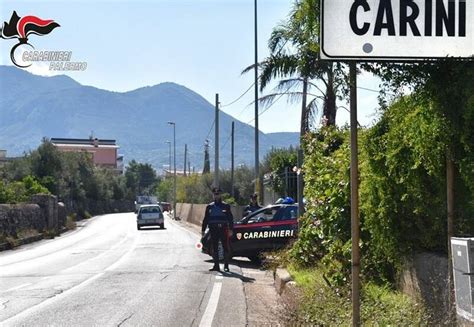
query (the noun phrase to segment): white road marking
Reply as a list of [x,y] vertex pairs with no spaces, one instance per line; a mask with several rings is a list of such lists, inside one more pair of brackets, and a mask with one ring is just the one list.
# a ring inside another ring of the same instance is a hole
[[1,292],[7,292],[20,289],[27,286],[32,285],[32,283],[24,283],[26,284],[22,284],[15,287],[13,287],[4,291]]
[[122,263],[123,259],[129,256],[136,247],[138,242],[137,242],[136,238],[131,248],[127,251],[116,261],[108,267],[102,272],[93,275],[80,283],[74,286],[55,296],[49,298],[42,302],[16,314],[3,321],[0,322],[0,326],[6,326],[15,319],[21,318],[35,311],[63,298],[64,297],[69,295],[72,291],[76,291],[81,289],[88,284],[101,277],[107,272],[117,267],[119,263]]
[[217,275],[216,278],[216,280],[222,280],[223,278],[223,276],[221,275]]
[[[219,300],[221,290],[222,286],[222,282],[216,282],[213,287],[206,309],[202,317],[199,327],[211,327],[217,308]],[[220,276],[215,276],[218,277]]]

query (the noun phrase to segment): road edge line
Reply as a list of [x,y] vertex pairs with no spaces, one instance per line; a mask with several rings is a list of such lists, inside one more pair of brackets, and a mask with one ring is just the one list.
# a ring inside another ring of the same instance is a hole
[[222,282],[218,282],[214,283],[212,291],[205,311],[202,317],[200,322],[199,327],[211,327],[217,308],[219,300],[222,287]]

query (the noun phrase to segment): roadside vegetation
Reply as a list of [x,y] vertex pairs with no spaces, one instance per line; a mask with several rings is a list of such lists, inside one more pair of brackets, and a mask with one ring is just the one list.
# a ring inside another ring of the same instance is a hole
[[[245,165],[241,165],[234,170],[234,185],[232,191],[232,178],[230,169],[219,171],[219,185],[223,192],[223,200],[229,204],[234,205],[248,205],[250,196],[255,192],[254,175],[254,169]],[[285,178],[285,170],[289,168],[291,169],[296,165],[297,159],[297,152],[295,148],[292,147],[288,148],[272,148],[265,156],[260,169],[261,173],[268,176],[269,187],[275,192],[282,195],[286,193]],[[187,176],[177,176],[177,203],[187,203],[206,204],[212,201],[212,188],[214,175],[206,170],[204,174],[191,174]],[[155,193],[160,200],[164,201],[171,202],[173,198],[173,176],[167,176],[156,185]],[[292,193],[296,193],[296,183],[291,191]]]
[[[474,235],[474,82],[474,62],[449,60],[403,64],[365,64],[358,67],[381,77],[382,89],[377,120],[372,127],[359,127],[360,219],[361,223],[362,291],[361,319],[364,325],[426,325],[440,322],[429,311],[421,299],[410,299],[397,291],[397,282],[406,262],[416,253],[429,252],[447,255],[447,168],[454,167],[455,212],[454,229],[457,236]],[[270,55],[259,64],[261,85],[264,90],[273,81],[278,83],[275,92],[261,98],[263,105],[270,103],[277,95],[286,94],[294,101],[301,101],[301,142],[305,157],[303,169],[305,185],[306,214],[301,218],[299,238],[287,251],[279,254],[281,265],[287,266],[297,283],[300,294],[287,312],[289,325],[349,325],[351,309],[350,295],[351,275],[350,164],[349,127],[335,127],[336,102],[347,101],[347,67],[342,63],[326,63],[319,60],[319,0],[297,0],[285,21],[275,27],[269,42]],[[315,118],[323,116],[320,122]]]
[[[220,187],[223,191],[223,200],[232,205],[241,205],[248,204],[248,200],[250,196],[254,191],[253,176],[254,178],[254,170],[244,165],[236,168],[234,172],[234,185],[232,193],[231,173],[230,170],[221,170],[219,174],[219,181]],[[193,203],[202,204],[212,202],[212,187],[214,175],[210,173],[202,174],[191,174],[187,176],[177,176],[177,203]],[[173,175],[165,178],[156,186],[155,193],[160,200],[171,202],[173,199]]]
[[21,158],[6,164],[0,171],[0,203],[15,203],[28,202],[31,196],[35,194],[50,194],[58,196],[58,200],[64,203],[69,216],[67,225],[74,226],[69,221],[86,218],[96,214],[112,212],[117,205],[121,205],[123,209],[133,210],[132,205],[136,195],[140,193],[153,193],[160,181],[152,165],[139,163],[132,160],[129,164],[124,175],[119,174],[110,169],[101,168],[94,165],[91,156],[86,153],[60,152],[45,138],[42,143],[37,149],[26,154]]
[[[294,303],[286,303],[288,311],[293,313],[285,317],[287,325],[336,326],[351,326],[351,305],[350,288],[345,285],[335,288],[327,282],[323,269],[316,267],[304,269],[289,266],[288,269],[297,284],[302,290],[297,299]],[[370,283],[365,283],[361,291],[362,325],[367,326],[416,326],[423,325],[429,320],[429,316],[423,306],[407,296],[386,286]]]

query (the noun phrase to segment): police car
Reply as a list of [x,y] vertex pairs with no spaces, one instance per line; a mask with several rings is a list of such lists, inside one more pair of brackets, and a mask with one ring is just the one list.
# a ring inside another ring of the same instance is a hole
[[[297,214],[298,206],[294,204],[274,204],[258,210],[250,214],[239,221],[234,223],[234,232],[230,240],[230,256],[233,257],[241,256],[246,257],[253,261],[258,261],[261,253],[267,251],[284,248],[288,242],[296,237],[298,228]],[[209,231],[207,231],[201,240],[202,246],[202,252],[212,256],[212,249]],[[222,258],[224,254],[220,253],[218,255]],[[223,252],[220,247],[219,252]]]

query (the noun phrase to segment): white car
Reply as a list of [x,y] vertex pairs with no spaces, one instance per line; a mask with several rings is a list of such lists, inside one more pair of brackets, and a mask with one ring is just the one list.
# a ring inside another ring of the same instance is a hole
[[142,196],[138,196],[136,197],[135,206],[135,213],[138,213],[139,208],[143,205],[150,204],[158,204],[157,197],[153,196],[143,195]]
[[162,229],[164,229],[164,218],[163,213],[159,205],[143,205],[138,209],[137,218],[137,229],[140,230],[144,226],[158,226]]

